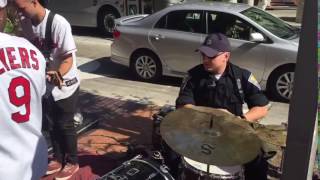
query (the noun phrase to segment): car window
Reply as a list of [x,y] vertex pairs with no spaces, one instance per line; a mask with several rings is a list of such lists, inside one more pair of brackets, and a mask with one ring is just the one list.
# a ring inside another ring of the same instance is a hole
[[257,32],[256,28],[255,28],[248,23],[234,15],[225,13],[217,12],[208,12],[207,27],[208,31],[206,31],[210,34],[211,33],[222,33],[226,35],[227,37],[237,39],[246,40],[250,41],[250,34],[254,32]]
[[136,5],[129,5],[128,11],[128,15],[133,15],[137,14],[138,10]]
[[199,33],[204,33],[203,26],[203,17],[202,19],[203,14],[202,11],[197,11],[191,10],[193,11],[182,10],[184,11],[177,11],[171,12],[168,14],[164,16],[156,23],[155,27],[158,28],[163,28],[173,30],[188,32]]
[[296,29],[291,26],[278,18],[271,15],[262,10],[255,8],[249,8],[241,13],[249,18],[261,26],[280,38],[289,39],[297,37],[299,33],[298,29]]
[[167,16],[166,14],[165,16],[164,16],[156,23],[155,28],[165,29],[166,28]]

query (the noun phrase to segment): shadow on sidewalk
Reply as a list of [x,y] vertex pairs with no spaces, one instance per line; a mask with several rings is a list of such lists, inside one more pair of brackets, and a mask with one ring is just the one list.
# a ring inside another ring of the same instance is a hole
[[[111,58],[109,57],[103,57],[91,61],[87,63],[83,64],[77,67],[83,72],[89,72],[94,74],[101,75],[108,77],[116,78],[121,79],[134,81],[138,81],[130,71],[130,69],[125,66],[115,63],[109,59]],[[158,82],[152,83],[154,84],[167,85],[179,87],[181,83],[182,79],[182,78],[163,76]],[[98,63],[100,64],[98,68],[93,71],[89,71],[92,69],[91,67],[96,65]]]
[[[121,97],[116,99],[92,94],[87,92],[81,91],[79,98],[79,105],[84,117],[87,121],[99,120],[97,126],[78,137],[78,153],[80,169],[70,180],[92,180],[107,173],[118,166],[125,161],[131,158],[132,154],[128,153],[129,146],[141,145],[147,148],[151,148],[152,119],[152,115],[159,110],[158,106],[151,104],[141,104],[145,100],[129,101],[121,100]],[[52,180],[55,176],[53,175],[42,178],[42,180]]]
[[140,104],[145,100],[129,101],[122,101],[120,97],[116,99],[91,94],[83,91],[80,96],[81,101],[80,102],[81,109],[85,117],[89,119],[97,119],[99,123],[97,127],[79,138],[78,145],[80,161],[85,165],[89,165],[93,173],[101,176],[105,174],[116,167],[127,159],[127,154],[128,146],[137,145],[143,145],[146,147],[151,147],[152,119],[153,114],[158,111],[159,107],[152,104]]

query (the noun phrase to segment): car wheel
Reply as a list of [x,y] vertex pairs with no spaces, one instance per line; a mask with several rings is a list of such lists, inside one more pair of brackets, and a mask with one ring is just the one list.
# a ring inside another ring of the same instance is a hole
[[144,81],[153,82],[157,81],[161,77],[162,71],[161,63],[160,62],[157,56],[150,52],[146,52],[148,51],[144,52],[141,52],[134,55],[132,60],[131,63],[131,69],[137,78]]
[[288,102],[290,99],[292,94],[294,82],[294,67],[292,66],[285,66],[287,67],[282,67],[278,69],[272,73],[270,78],[270,82],[268,82],[268,87],[272,96],[277,100],[285,102]]
[[112,35],[113,30],[115,26],[115,19],[118,18],[117,13],[111,10],[104,10],[99,14],[98,21],[98,26],[101,32],[106,35]]

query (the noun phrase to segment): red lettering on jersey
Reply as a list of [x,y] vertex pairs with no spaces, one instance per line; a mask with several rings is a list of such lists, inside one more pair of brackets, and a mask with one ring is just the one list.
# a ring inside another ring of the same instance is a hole
[[21,62],[22,68],[31,68],[30,64],[29,59],[28,51],[24,48],[17,48],[19,49],[19,53],[21,58]]
[[6,71],[10,70],[8,66],[5,58],[4,50],[2,47],[0,50],[0,60],[2,64],[2,65],[5,67],[0,69],[0,74],[4,73]]
[[36,56],[37,56],[37,54],[34,50],[30,50],[30,52],[31,60],[36,64],[32,64],[33,69],[38,70],[39,68],[39,64],[38,60]]
[[16,69],[21,68],[20,64],[15,64],[15,62],[14,62],[16,59],[15,55],[13,54],[15,50],[13,47],[9,47],[7,48],[6,49],[7,54],[10,64],[10,66],[12,70]]

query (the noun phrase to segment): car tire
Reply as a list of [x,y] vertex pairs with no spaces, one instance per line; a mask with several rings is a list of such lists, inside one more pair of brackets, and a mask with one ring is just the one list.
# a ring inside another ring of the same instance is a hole
[[159,59],[154,53],[147,51],[142,51],[144,52],[139,52],[133,55],[132,62],[131,60],[130,66],[131,70],[136,77],[140,80],[150,82],[155,82],[159,80],[162,74],[162,67]]
[[111,36],[114,28],[115,26],[115,19],[118,18],[119,18],[119,16],[116,12],[112,10],[105,9],[100,12],[98,16],[98,27],[102,34],[109,36]]
[[268,82],[268,90],[271,96],[276,100],[283,102],[289,102],[292,94],[293,89],[294,73],[294,66],[284,66],[277,69],[271,74],[270,79]]

